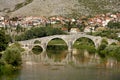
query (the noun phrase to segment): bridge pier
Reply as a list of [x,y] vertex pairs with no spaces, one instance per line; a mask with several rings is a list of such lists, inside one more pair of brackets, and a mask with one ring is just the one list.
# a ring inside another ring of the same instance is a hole
[[68,52],[72,52],[72,41],[69,41],[68,44]]
[[48,57],[46,51],[43,51],[41,54],[41,61],[46,61],[44,60],[48,59]]
[[68,52],[68,53],[65,59],[65,62],[68,63],[72,61],[72,52]]
[[46,43],[42,43],[43,52],[46,52],[47,46],[47,44]]
[[30,45],[29,43],[28,48],[32,50],[33,47],[31,43]]

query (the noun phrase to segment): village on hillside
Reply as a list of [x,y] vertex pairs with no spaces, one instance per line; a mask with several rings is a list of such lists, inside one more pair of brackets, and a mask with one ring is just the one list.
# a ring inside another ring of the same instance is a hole
[[0,27],[3,28],[3,27],[6,28],[4,27],[10,28],[8,27],[15,28],[18,26],[18,25],[24,28],[28,28],[28,29],[32,27],[43,26],[52,25],[52,27],[59,27],[63,30],[67,30],[65,26],[65,24],[68,24],[68,26],[72,26],[71,31],[72,32],[77,32],[81,31],[77,29],[82,26],[84,26],[85,27],[83,31],[86,32],[90,32],[92,28],[93,31],[97,31],[97,30],[106,28],[107,24],[111,21],[116,22],[120,22],[120,14],[119,12],[114,14],[111,13],[101,14],[91,17],[83,16],[76,19],[74,18],[70,18],[59,16],[54,16],[47,18],[43,16],[26,16],[22,17],[24,16],[19,16],[10,18],[7,16],[0,16]]

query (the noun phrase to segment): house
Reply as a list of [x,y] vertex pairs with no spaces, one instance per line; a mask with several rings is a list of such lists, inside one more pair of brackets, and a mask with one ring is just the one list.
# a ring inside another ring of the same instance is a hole
[[71,28],[70,33],[75,33],[80,32],[79,28]]
[[95,32],[94,29],[94,27],[91,27],[87,26],[86,28],[85,26],[84,32]]
[[106,17],[105,20],[102,21],[102,26],[104,26],[105,27],[112,19],[108,17]]
[[4,21],[6,19],[4,17],[0,16],[0,21]]
[[64,31],[68,31],[68,29],[64,27],[62,27],[61,30]]
[[117,33],[117,34],[120,39],[120,33]]

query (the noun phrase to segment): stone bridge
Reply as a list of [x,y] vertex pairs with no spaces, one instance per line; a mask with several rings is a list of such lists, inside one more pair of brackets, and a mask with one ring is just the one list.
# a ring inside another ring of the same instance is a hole
[[[39,38],[32,39],[23,41],[19,41],[19,42],[22,46],[23,48],[27,48],[31,50],[33,47],[38,45],[39,47],[40,45],[44,52],[45,51],[46,51],[47,46],[50,41],[56,38],[58,38],[64,40],[68,47],[68,51],[71,51],[72,49],[72,47],[76,40],[80,39],[78,38],[84,38],[82,37],[87,38],[93,41],[96,49],[98,48],[101,43],[101,42],[103,38],[99,36],[95,36],[87,35],[83,33],[82,34],[78,34],[64,35],[56,35],[50,36]],[[112,39],[107,39],[109,45],[110,44],[114,42],[117,43],[117,41]],[[38,41],[40,41],[40,44],[35,44],[36,39]]]

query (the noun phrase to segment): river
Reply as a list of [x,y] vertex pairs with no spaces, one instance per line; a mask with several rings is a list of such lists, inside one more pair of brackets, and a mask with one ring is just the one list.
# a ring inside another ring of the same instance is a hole
[[22,56],[23,61],[22,68],[22,69],[10,75],[5,75],[0,77],[0,80],[120,80],[120,66],[117,65],[116,61],[112,60],[113,59],[108,59],[107,61],[102,63],[101,60],[98,55],[93,54],[89,54],[87,51],[81,52],[74,48],[72,52],[68,52],[67,50],[59,51],[51,50],[47,52],[43,52],[39,54],[34,54],[31,52],[24,52]]

